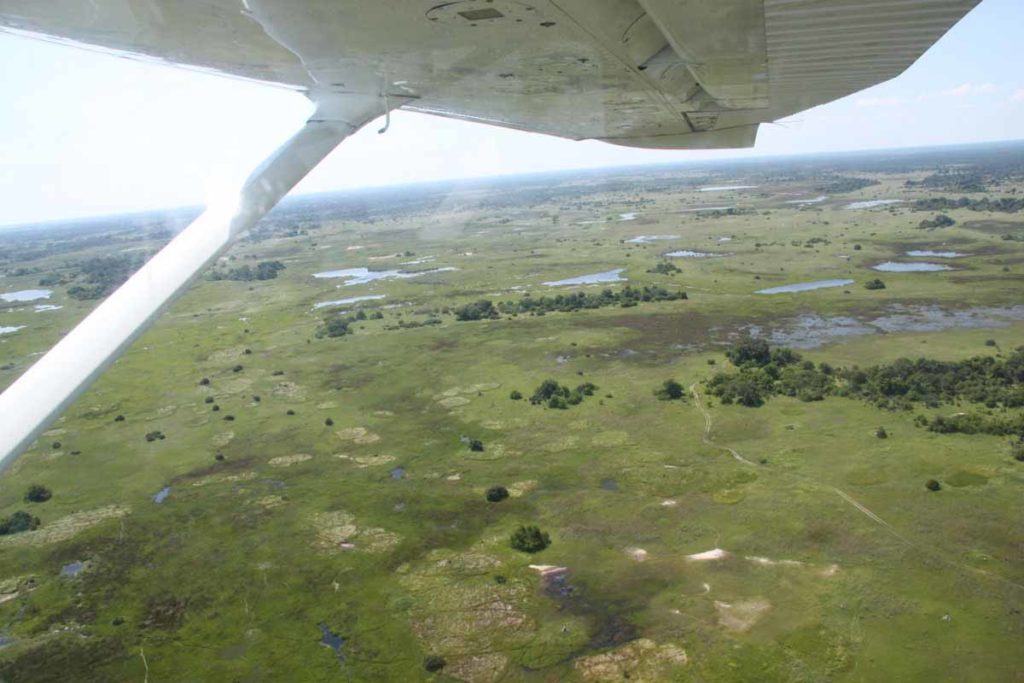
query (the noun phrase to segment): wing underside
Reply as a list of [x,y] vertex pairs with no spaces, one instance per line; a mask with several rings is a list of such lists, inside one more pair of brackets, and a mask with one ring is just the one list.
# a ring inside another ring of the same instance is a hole
[[824,103],[899,75],[980,0],[499,0],[418,1],[414,0],[121,0],[0,0],[0,27],[102,48],[130,57],[155,60],[298,88],[315,100],[336,93],[408,98],[406,109],[577,139],[594,139],[645,147],[697,148],[752,146],[758,125]]

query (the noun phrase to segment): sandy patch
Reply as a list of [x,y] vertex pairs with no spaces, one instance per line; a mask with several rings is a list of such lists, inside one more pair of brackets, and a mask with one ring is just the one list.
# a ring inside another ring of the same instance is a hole
[[122,517],[129,513],[129,508],[116,505],[112,505],[94,510],[75,513],[46,524],[38,529],[0,537],[0,547],[6,547],[32,545],[39,545],[60,542],[71,538],[89,528],[109,519]]
[[273,458],[268,461],[268,465],[275,467],[289,467],[295,464],[307,461],[312,459],[312,456],[308,454],[293,454],[295,455],[284,456],[280,456]]
[[469,683],[492,683],[500,679],[508,663],[507,657],[499,654],[486,654],[462,658],[451,663],[443,671],[448,676]]
[[686,665],[688,661],[687,653],[680,647],[670,644],[659,645],[654,641],[646,638],[636,640],[605,653],[577,659],[575,663],[576,670],[586,681],[615,681],[650,682],[668,680],[675,680],[671,673],[673,669]]
[[579,437],[572,435],[568,435],[548,443],[543,446],[543,450],[550,452],[560,452],[571,449],[577,445],[579,441]]
[[763,566],[803,566],[803,562],[795,560],[775,560],[770,558],[757,556],[746,556],[745,559],[753,563]]
[[685,556],[687,560],[700,562],[709,561],[715,561],[723,559],[730,556],[728,552],[720,548],[716,548],[711,550]]
[[394,417],[394,412],[387,410],[376,410],[373,414],[378,417]]
[[304,400],[306,393],[305,388],[293,382],[287,381],[281,381],[276,383],[271,390],[271,394],[277,397],[291,398],[297,400]]
[[381,437],[377,434],[369,431],[363,427],[354,427],[341,430],[336,432],[337,437],[344,441],[352,441],[358,444],[370,444],[378,442]]
[[252,386],[252,380],[244,377],[235,377],[237,378],[227,379],[217,383],[217,387],[219,391],[229,394],[236,394],[248,391]]
[[400,540],[399,535],[380,528],[361,528],[357,525],[354,515],[341,511],[317,513],[312,521],[315,534],[314,547],[326,552],[334,552],[346,550],[361,550],[372,553],[386,552],[397,546]]
[[212,353],[207,357],[209,362],[223,363],[236,360],[242,358],[245,354],[245,347],[242,346],[219,350]]
[[200,487],[212,484],[246,481],[256,478],[257,472],[245,472],[238,474],[214,475],[203,477],[191,483],[193,487]]
[[469,404],[470,400],[466,398],[458,396],[454,396],[439,400],[437,403],[443,407],[451,409]]
[[535,571],[543,578],[548,578],[558,576],[568,572],[568,568],[555,565],[534,565],[529,565],[529,569]]
[[639,548],[626,548],[625,553],[635,560],[639,562],[645,561],[648,557],[648,553],[645,549]]
[[839,564],[832,564],[827,567],[821,570],[819,574],[824,577],[831,577],[837,575],[840,569]]
[[325,410],[337,408],[337,403],[333,401],[326,401],[321,403],[317,404],[317,409]]
[[665,499],[659,504],[663,507],[674,507],[678,506],[678,501],[670,499]]
[[261,498],[256,501],[257,504],[264,509],[267,510],[279,507],[283,505],[287,502],[283,497],[275,495],[269,495]]
[[333,456],[339,459],[346,460],[356,463],[358,467],[362,468],[387,464],[395,461],[397,457],[390,455],[360,456],[351,456],[344,454],[337,454]]
[[526,480],[513,483],[507,487],[510,496],[515,498],[520,497],[533,490],[537,487],[538,483],[536,480]]
[[448,475],[446,478],[447,481],[457,481],[461,480],[461,474],[459,473],[453,473],[455,474]]
[[235,434],[232,430],[226,432],[218,433],[211,438],[212,445],[219,447],[225,446],[234,438]]
[[770,603],[761,597],[757,599],[735,603],[727,603],[715,600],[715,607],[718,614],[719,624],[729,630],[736,632],[746,632],[756,624],[771,607]]
[[45,431],[43,434],[44,437],[51,438],[63,435],[67,433],[67,430],[63,428],[56,428]]

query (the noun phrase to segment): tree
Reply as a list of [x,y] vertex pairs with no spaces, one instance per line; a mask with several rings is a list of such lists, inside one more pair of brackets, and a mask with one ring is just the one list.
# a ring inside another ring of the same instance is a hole
[[684,395],[684,389],[683,385],[673,379],[668,379],[663,382],[662,387],[654,392],[655,396],[660,400],[676,400],[681,399]]
[[933,492],[941,490],[941,485],[937,480],[933,479],[929,479],[925,484],[925,485],[928,490]]
[[510,544],[513,549],[532,554],[543,550],[551,544],[550,536],[545,532],[543,532],[536,526],[531,525],[529,526],[520,526],[512,535],[510,539]]
[[886,288],[885,283],[880,279],[876,278],[865,283],[865,289],[872,290],[881,290]]
[[40,525],[39,517],[35,517],[23,511],[17,511],[7,518],[0,520],[0,535],[7,535],[37,529]]
[[37,484],[32,484],[28,489],[24,497],[24,502],[29,502],[40,503],[48,501],[52,496],[52,492],[45,486]]
[[501,502],[509,497],[509,491],[503,486],[495,486],[488,489],[486,493],[486,499],[490,502]]

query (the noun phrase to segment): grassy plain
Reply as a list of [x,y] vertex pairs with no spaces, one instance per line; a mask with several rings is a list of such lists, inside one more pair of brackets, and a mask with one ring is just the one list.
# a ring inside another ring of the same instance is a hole
[[[719,405],[703,393],[702,381],[725,368],[724,345],[750,333],[796,339],[808,359],[847,367],[920,356],[947,359],[1000,353],[1024,344],[1022,244],[1000,238],[1024,225],[1012,215],[956,210],[956,226],[930,231],[915,227],[930,215],[899,204],[860,210],[844,208],[853,201],[921,198],[945,193],[905,184],[928,176],[941,161],[931,157],[885,165],[878,158],[636,171],[322,199],[277,210],[263,230],[233,248],[228,265],[280,259],[288,268],[269,282],[199,281],[0,481],[0,515],[25,508],[43,520],[40,530],[0,538],[0,678],[13,681],[536,680],[825,681],[1011,681],[1024,677],[1023,464],[1012,460],[1005,437],[934,434],[913,425],[915,412],[893,413],[839,397],[809,404],[780,397],[757,409]],[[621,267],[630,284],[685,289],[689,300],[469,322],[456,321],[449,309],[483,298],[500,301],[625,285],[550,288],[541,283]],[[10,303],[0,314],[0,325],[27,327],[0,337],[1,384],[9,382],[90,308],[54,287],[52,312]],[[600,388],[581,404],[559,411],[508,398],[513,389],[528,395],[549,376],[571,387],[588,380]],[[73,269],[67,253],[11,263],[2,291],[35,288],[41,273]],[[312,273],[354,267],[456,270],[350,286]],[[507,538],[519,524],[535,524],[551,534],[552,546],[531,557],[510,549]],[[325,314],[361,308],[384,317],[357,322],[344,338],[317,338]],[[833,172],[880,183],[801,206]],[[757,295],[757,289],[834,277],[854,279],[849,286],[783,295]],[[955,270],[932,273],[876,273],[870,267],[886,261],[940,260]],[[670,277],[646,272],[677,248],[716,253],[714,257],[672,259],[683,271]],[[683,402],[657,401],[652,392],[670,376],[695,389]],[[908,258],[906,250],[942,248],[971,254],[951,260]],[[30,483],[45,483],[55,495],[43,505],[21,501]],[[316,302],[373,294],[387,298],[315,311]],[[1024,179],[1015,175],[994,186],[991,197],[1024,192]],[[488,504],[483,491],[497,484],[510,488],[510,499]],[[426,655],[443,656],[447,666],[434,675],[423,669]],[[704,185],[757,185],[737,191],[701,192]],[[671,239],[631,245],[638,235],[677,235]],[[739,212],[698,212],[694,208],[727,205]],[[440,325],[388,329],[437,317]],[[469,451],[466,437],[483,440],[484,452]],[[884,291],[863,288],[875,276],[886,282]],[[82,572],[64,577],[61,568],[77,561]],[[944,484],[935,494],[923,486],[932,477]],[[13,265],[40,270],[13,276]]]

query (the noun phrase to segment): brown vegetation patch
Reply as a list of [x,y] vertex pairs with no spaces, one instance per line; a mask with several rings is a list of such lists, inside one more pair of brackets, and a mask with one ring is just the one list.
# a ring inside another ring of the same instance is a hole
[[576,670],[586,681],[616,681],[651,682],[673,680],[671,673],[688,663],[687,653],[680,647],[670,644],[659,644],[649,639],[638,639],[606,653],[577,659],[575,663]]
[[74,513],[46,524],[38,529],[0,537],[0,547],[12,547],[55,543],[67,540],[87,529],[109,519],[122,517],[130,512],[130,508],[117,505],[112,505],[89,511]]

